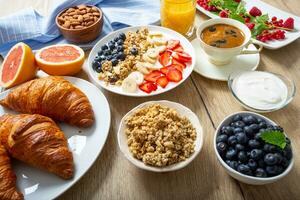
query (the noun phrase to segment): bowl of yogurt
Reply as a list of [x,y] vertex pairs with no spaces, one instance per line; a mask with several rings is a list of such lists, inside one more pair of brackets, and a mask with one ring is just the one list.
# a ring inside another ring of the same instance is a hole
[[228,85],[231,92],[237,101],[245,108],[249,110],[262,113],[265,112],[269,112],[281,109],[290,103],[295,95],[296,90],[294,82],[290,79],[279,74],[269,72],[259,71],[238,71],[231,74],[228,79]]

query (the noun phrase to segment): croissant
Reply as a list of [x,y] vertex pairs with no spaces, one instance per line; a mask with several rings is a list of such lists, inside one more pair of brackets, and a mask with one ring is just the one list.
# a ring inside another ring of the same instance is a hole
[[16,115],[6,114],[0,117],[0,139],[1,143],[6,149],[11,156],[28,164],[45,170],[53,173],[65,179],[69,179],[73,176],[74,166],[72,153],[69,151],[67,141],[62,131],[58,127],[52,119],[38,114],[31,115],[27,114],[22,114]]
[[39,114],[50,117],[52,119],[65,122],[75,126],[84,127],[90,126],[94,121],[94,115],[91,104],[85,94],[68,81],[61,77],[55,76],[48,76],[48,77],[36,79],[25,83],[14,89],[8,94],[6,98],[0,101],[1,105],[8,108],[22,113],[35,114]]
[[24,198],[23,197],[22,193],[18,192],[16,188],[16,176],[12,170],[11,164],[10,163],[10,159],[3,145],[0,145],[0,199],[3,200],[21,200]]

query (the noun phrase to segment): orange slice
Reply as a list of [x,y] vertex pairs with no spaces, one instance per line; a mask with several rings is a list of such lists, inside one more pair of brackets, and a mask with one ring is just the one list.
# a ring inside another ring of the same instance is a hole
[[53,45],[45,47],[41,49],[36,53],[35,58],[39,68],[45,72],[50,75],[57,75],[61,76],[68,75],[73,75],[79,72],[81,69],[84,62],[84,51],[79,47],[75,45],[67,44],[60,44],[56,45]]
[[37,70],[33,52],[29,46],[21,42],[12,47],[7,55],[4,60],[2,65],[0,69],[0,86],[7,88],[9,88],[27,81],[32,79],[35,77]]

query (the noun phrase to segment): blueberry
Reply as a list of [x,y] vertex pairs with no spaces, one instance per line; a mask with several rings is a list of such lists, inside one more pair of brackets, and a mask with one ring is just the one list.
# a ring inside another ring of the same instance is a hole
[[274,126],[271,128],[275,131],[285,132],[284,131],[284,129],[282,127],[278,126]]
[[260,129],[264,129],[267,128],[267,124],[264,122],[260,122],[258,126],[259,126]]
[[238,164],[237,171],[243,174],[250,175],[251,175],[251,170],[249,166],[244,164],[240,164],[239,166]]
[[287,158],[283,157],[280,164],[285,168],[287,168],[289,166],[290,162]]
[[112,52],[112,55],[117,55],[118,53],[118,52],[115,48]]
[[266,131],[266,129],[265,128],[261,128],[259,131],[259,133],[262,133]]
[[236,170],[238,165],[238,162],[236,161],[230,161],[228,164],[230,167]]
[[101,56],[95,56],[94,60],[100,62],[102,61]]
[[253,133],[257,133],[259,130],[259,126],[256,124],[252,124],[248,127],[250,128],[255,132]]
[[261,136],[262,133],[258,132],[260,133],[255,134],[254,139],[260,141],[262,141]]
[[106,60],[110,61],[111,59],[112,61],[112,57],[113,56],[110,55],[106,56]]
[[252,149],[255,149],[260,147],[260,142],[256,140],[252,139],[248,141],[248,147]]
[[111,51],[107,49],[107,50],[104,51],[103,55],[106,56],[111,55]]
[[258,159],[257,163],[259,167],[264,168],[265,167],[265,163],[263,159],[263,158],[259,160]]
[[245,146],[244,146],[241,144],[236,144],[235,147],[236,152],[237,151],[241,151],[245,150]]
[[263,156],[263,151],[260,149],[254,149],[252,150],[251,150],[250,154],[250,158],[255,159],[253,160],[258,160],[262,158]]
[[236,134],[244,131],[243,130],[242,128],[234,128],[233,132],[235,133],[233,134]]
[[236,136],[233,135],[229,137],[227,143],[231,146],[235,146],[237,144],[237,140]]
[[222,133],[228,135],[228,136],[233,135],[233,131],[234,129],[232,127],[228,126],[223,126],[221,130]]
[[245,126],[244,129],[244,131],[249,138],[253,138],[254,136],[254,130],[249,126]]
[[265,120],[261,118],[258,117],[257,120],[257,124],[262,123],[260,122],[265,122]]
[[103,54],[103,50],[99,50],[97,54],[99,55],[97,56],[101,56]]
[[236,150],[232,149],[229,149],[226,153],[226,158],[230,160],[234,160],[236,158],[237,154]]
[[248,165],[250,168],[250,169],[254,171],[255,169],[256,171],[257,166],[258,166],[256,161],[252,159],[249,159],[248,164]]
[[99,65],[100,67],[101,63],[95,60],[93,61],[92,62],[92,67],[96,72],[96,70],[98,67]]
[[242,163],[246,163],[248,160],[247,156],[245,151],[240,151],[238,154],[238,161],[240,161]]
[[223,142],[219,142],[218,144],[217,142],[217,149],[220,154],[224,154],[225,153],[227,149],[227,145]]
[[251,115],[247,115],[249,116],[244,116],[242,120],[245,124],[250,125],[256,123],[257,123],[257,119],[253,116]]
[[286,142],[289,146],[291,143],[290,139],[286,137]]
[[277,163],[281,163],[283,159],[283,156],[279,153],[274,153],[274,156],[277,157]]
[[124,47],[122,46],[117,46],[117,48],[116,48],[118,52],[123,52],[124,51]]
[[111,50],[115,48],[115,42],[111,41],[106,45],[110,48],[108,49],[112,49]]
[[289,160],[292,158],[292,151],[290,146],[288,144],[283,151],[283,156]]
[[262,178],[263,177],[267,177],[267,175],[266,171],[262,168],[257,168],[255,172],[255,176],[258,177]]
[[280,168],[276,165],[272,166],[268,166],[266,167],[266,171],[269,176],[274,176],[280,174],[282,171],[281,172],[281,168]]
[[233,125],[235,128],[244,128],[245,124],[243,121],[236,121],[238,122],[234,122]]
[[227,160],[225,161],[227,165],[229,165],[231,161],[232,160]]
[[116,37],[112,40],[115,42],[116,42],[121,38],[117,37]]
[[100,57],[102,61],[106,60],[106,56],[102,55]]
[[232,120],[234,122],[241,121],[242,120],[242,116],[238,114],[234,116]]
[[235,135],[238,143],[241,144],[246,144],[248,141],[248,139],[245,133],[241,132],[239,133],[238,133]]
[[132,49],[131,47],[130,53],[133,55],[137,55],[138,53],[138,52],[137,48],[133,47]]
[[275,146],[271,144],[264,144],[263,149],[264,151],[268,153],[272,153],[276,152],[276,146]]
[[270,166],[277,164],[278,160],[276,156],[274,154],[270,153],[269,153],[265,155],[264,160],[265,163]]
[[108,49],[108,46],[107,45],[103,45],[102,47],[101,45],[101,50],[103,50],[103,51]]
[[124,43],[124,41],[119,39],[116,43],[118,45],[123,45]]
[[216,140],[217,143],[222,142],[227,142],[228,138],[228,136],[224,134],[220,135],[219,135]]
[[124,61],[126,57],[124,53],[120,52],[117,54],[117,59],[119,59],[123,61],[123,59]]
[[126,38],[126,37],[125,33],[120,33],[118,37],[123,40],[127,39]]
[[118,60],[114,58],[111,60],[113,66],[116,66],[118,64]]

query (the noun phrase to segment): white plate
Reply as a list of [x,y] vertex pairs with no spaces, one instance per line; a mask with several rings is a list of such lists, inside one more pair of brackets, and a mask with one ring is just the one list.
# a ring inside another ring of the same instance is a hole
[[[121,120],[119,128],[117,138],[118,136],[118,144],[120,149],[124,155],[131,163],[140,168],[146,170],[156,172],[165,172],[178,170],[186,166],[195,159],[195,158],[200,152],[202,148],[203,142],[203,130],[199,120],[196,114],[194,113],[188,108],[178,103],[173,102],[164,100],[159,101],[151,101],[143,103],[134,108],[127,113]],[[125,134],[126,125],[125,123],[125,119],[134,113],[137,109],[148,106],[155,103],[175,109],[179,114],[180,116],[184,116],[188,118],[196,130],[197,135],[195,143],[195,152],[188,158],[184,161],[171,165],[164,167],[158,167],[150,166],[145,164],[141,161],[133,157],[128,147],[127,142],[127,138]]]
[[[286,31],[286,38],[283,40],[270,41],[266,43],[261,42],[257,40],[253,40],[255,41],[255,43],[263,45],[265,48],[270,49],[278,49],[287,45],[291,43],[300,37],[300,17],[294,15],[274,7],[260,0],[249,0],[244,2],[246,2],[246,8],[248,11],[254,6],[255,6],[261,10],[263,14],[268,14],[271,19],[274,15],[275,16],[280,19],[286,20],[289,16],[290,17],[294,18],[294,24],[296,31],[294,32],[290,32]],[[206,15],[212,18],[219,18],[219,16],[212,13],[206,10],[197,4],[197,9]]]
[[[202,49],[200,45],[200,42],[196,39],[195,39],[191,42],[195,50],[197,56],[196,59],[196,64],[194,68],[194,71],[205,77],[216,80],[225,81],[227,81],[229,76],[232,72],[238,71],[245,70],[249,71],[250,70],[254,71],[258,66],[260,59],[260,55],[258,54],[253,54],[239,55],[235,58],[232,61],[232,62],[226,65],[222,66],[217,66],[209,62],[206,55]],[[250,50],[254,50],[257,48],[252,44],[247,48]]]
[[[109,91],[115,93],[122,95],[140,97],[157,95],[168,91],[176,87],[185,81],[190,75],[193,70],[195,63],[195,53],[193,48],[191,44],[185,37],[178,33],[172,30],[163,27],[147,25],[148,26],[140,26],[130,27],[118,30],[110,34],[103,38],[99,41],[97,43],[93,48],[89,56],[88,61],[88,65],[89,75],[96,84]],[[184,49],[184,51],[191,55],[192,59],[192,63],[187,65],[183,72],[183,78],[180,82],[176,83],[169,83],[166,88],[157,87],[157,90],[152,92],[148,94],[138,89],[136,93],[130,93],[122,91],[121,86],[108,85],[104,83],[106,82],[98,80],[98,74],[92,68],[92,62],[97,53],[100,49],[101,46],[105,44],[111,40],[119,34],[123,32],[124,33],[131,31],[135,31],[145,27],[152,31],[158,31],[163,33],[167,39],[174,39],[179,40]]]
[[[109,105],[105,97],[99,89],[92,84],[84,80],[73,77],[64,77],[71,82],[83,92],[85,93],[92,105],[95,115],[95,121],[92,127],[88,128],[79,128],[62,123],[59,125],[68,140],[69,146],[73,154],[75,168],[73,180],[64,180],[53,174],[29,166],[18,161],[14,161],[13,166],[15,172],[17,176],[17,185],[21,192],[23,193],[26,200],[47,200],[56,198],[77,182],[87,171],[95,161],[100,153],[105,143],[110,127],[110,112]],[[9,113],[15,113],[0,106],[0,114]],[[0,94],[0,99],[4,98],[9,92],[8,90]]]

